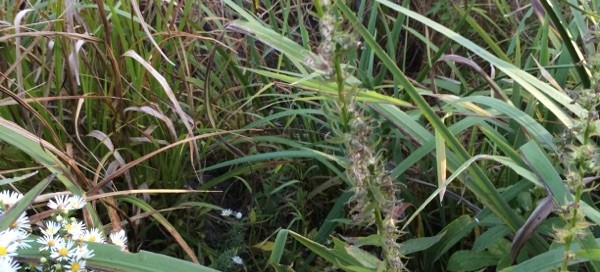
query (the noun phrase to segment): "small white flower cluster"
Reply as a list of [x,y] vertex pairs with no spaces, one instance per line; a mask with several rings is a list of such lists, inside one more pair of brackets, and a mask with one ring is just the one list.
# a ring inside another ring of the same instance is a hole
[[[15,261],[14,258],[17,254],[17,250],[23,248],[28,248],[32,247],[28,244],[32,240],[27,240],[31,227],[29,219],[25,213],[22,213],[14,223],[10,225],[8,229],[0,231],[0,271],[8,271],[6,272],[16,271],[21,268],[20,264]],[[2,191],[0,194],[0,217],[23,197],[23,195],[19,193],[6,191]]]
[[242,218],[242,213],[238,211],[239,212],[234,212],[233,210],[229,209],[223,209],[221,212],[221,216],[224,217],[229,217],[233,215],[238,220]]
[[24,231],[16,229],[8,229],[0,232],[0,271],[16,271],[20,269],[20,265],[13,259],[17,254],[17,249],[22,248],[26,248],[31,247],[26,243],[31,240],[26,240],[29,234]]
[[236,255],[235,254],[232,258],[232,262],[238,265],[243,265],[243,260],[240,256]]
[[[84,223],[70,216],[74,211],[81,209],[85,206],[85,201],[82,197],[61,195],[49,201],[48,207],[53,210],[51,218],[44,222],[44,227],[40,228],[42,236],[37,239],[40,252],[44,252],[48,258],[42,257],[36,269],[38,271],[65,271],[69,272],[86,271],[86,261],[94,256],[93,250],[88,249],[87,243],[91,242],[100,243],[106,243],[105,235],[99,229],[93,228],[88,230]],[[13,259],[17,256],[17,248],[31,248],[27,243],[32,241],[26,239],[31,231],[31,225],[27,216],[24,212],[8,229],[0,232],[0,271],[17,271],[22,266]],[[6,191],[0,192],[0,216],[22,198],[22,194]],[[127,238],[123,229],[109,235],[110,243],[120,246],[123,251],[127,251]]]

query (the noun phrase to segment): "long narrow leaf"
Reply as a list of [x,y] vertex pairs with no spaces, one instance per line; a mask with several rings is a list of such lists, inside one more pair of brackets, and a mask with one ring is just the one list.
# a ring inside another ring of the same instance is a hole
[[[142,272],[168,271],[187,272],[217,272],[217,270],[197,264],[179,259],[174,258],[164,255],[146,251],[142,251],[135,253],[123,252],[119,246],[109,245],[110,244],[89,243],[89,249],[94,250],[94,257],[86,261],[88,268],[97,269],[103,271]],[[44,252],[40,252],[36,246],[28,249],[19,249],[18,254],[19,258],[30,260],[34,262],[43,257],[47,257]]]

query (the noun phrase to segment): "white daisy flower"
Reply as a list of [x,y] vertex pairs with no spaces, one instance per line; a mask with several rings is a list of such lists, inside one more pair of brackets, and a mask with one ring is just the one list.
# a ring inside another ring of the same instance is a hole
[[119,246],[120,246],[123,251],[125,251],[127,247],[127,238],[124,230],[119,230],[121,231],[115,232],[110,234],[109,238],[112,244]]
[[12,192],[8,190],[3,190],[5,191],[0,192],[0,203],[3,207],[6,210],[11,207],[23,197],[23,194],[16,192]]
[[76,249],[74,255],[73,254],[72,259],[76,260],[89,259],[93,257],[94,255],[94,251],[89,249],[87,245],[88,244],[81,244],[80,246],[76,247]]
[[64,225],[64,229],[73,237],[75,238],[80,237],[85,229],[85,225],[82,222],[75,220],[69,223]]
[[39,248],[40,251],[50,250],[52,248],[60,248],[65,242],[65,240],[61,237],[56,237],[53,235],[46,234],[42,237],[40,237],[35,241],[38,243],[44,245]]
[[221,216],[226,217],[228,217],[233,214],[233,211],[230,209],[223,209],[221,212]]
[[86,260],[80,259],[70,260],[69,264],[65,265],[66,271],[69,272],[76,272],[87,271],[86,268]]
[[243,265],[243,259],[237,255],[236,255],[232,257],[232,261],[236,264],[241,265]]
[[50,200],[47,206],[51,209],[57,211],[68,211],[67,208],[69,200],[69,197],[66,195],[58,195],[52,200]]
[[8,229],[0,232],[0,259],[10,257],[16,256],[17,254],[16,249],[17,251],[19,245],[18,241],[21,235],[17,230],[12,229]]
[[84,230],[82,237],[83,241],[99,243],[105,243],[105,237],[103,233],[98,229],[96,228],[94,228],[90,230]]
[[67,243],[63,243],[57,246],[51,248],[51,252],[50,257],[55,260],[60,262],[69,260],[75,253],[76,249],[72,247],[74,246],[74,242],[73,240],[69,240],[65,242]]
[[20,249],[30,248],[32,247],[28,244],[33,241],[32,240],[28,240],[30,233],[24,230],[18,229],[16,229],[17,233],[18,233],[15,242]]
[[45,222],[46,228],[44,229],[42,229],[42,233],[46,235],[53,235],[57,234],[60,230],[61,229],[61,225],[57,222],[53,221],[47,221]]
[[18,218],[15,222],[13,222],[10,226],[11,229],[24,230],[30,230],[31,228],[30,220],[25,212],[23,212]]
[[0,258],[0,271],[7,272],[16,272],[21,268],[20,264],[14,261],[13,258]]
[[70,210],[77,210],[82,209],[85,205],[86,202],[85,201],[81,196],[73,195],[75,196],[71,196],[67,201],[67,209]]

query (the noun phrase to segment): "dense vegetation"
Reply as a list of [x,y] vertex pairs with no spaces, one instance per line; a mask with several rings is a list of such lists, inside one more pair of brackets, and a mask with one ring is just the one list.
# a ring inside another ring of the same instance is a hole
[[[18,212],[0,218],[0,230],[8,227],[23,209],[28,212],[34,233],[48,214],[39,209],[59,191],[83,196],[88,204],[78,216],[88,225],[110,232],[125,229],[130,251],[146,257],[153,252],[225,271],[472,271],[482,269],[512,271],[600,271],[600,211],[594,183],[599,172],[598,121],[600,66],[596,45],[599,35],[600,1],[552,0],[513,1],[440,1],[244,0],[130,1],[96,0],[35,1],[13,0],[0,3],[0,188],[25,193]],[[97,261],[89,261],[90,267],[119,258],[120,251],[96,247]],[[36,251],[20,255],[24,260],[36,262]]]

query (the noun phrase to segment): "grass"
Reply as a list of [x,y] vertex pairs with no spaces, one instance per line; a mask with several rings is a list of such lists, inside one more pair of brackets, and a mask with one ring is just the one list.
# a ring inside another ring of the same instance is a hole
[[[7,1],[0,6],[0,181],[20,191],[47,194],[66,191],[85,196],[89,203],[84,212],[87,225],[109,230],[126,229],[132,251],[150,251],[225,271],[322,271],[334,267],[347,271],[472,271],[484,268],[509,271],[575,270],[596,271],[600,269],[597,225],[600,221],[595,185],[586,181],[598,176],[597,107],[598,58],[596,52],[597,20],[600,3],[546,0],[520,5],[506,1],[467,1],[441,4],[434,1],[262,1],[91,1]],[[220,216],[223,208],[243,213],[241,219]],[[45,189],[35,185],[53,172],[57,176]],[[243,266],[231,262],[235,255],[243,257]],[[23,180],[16,178],[36,171],[35,175]]]

